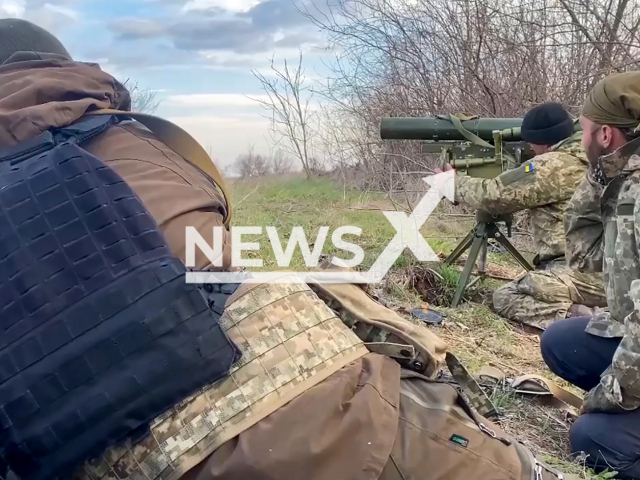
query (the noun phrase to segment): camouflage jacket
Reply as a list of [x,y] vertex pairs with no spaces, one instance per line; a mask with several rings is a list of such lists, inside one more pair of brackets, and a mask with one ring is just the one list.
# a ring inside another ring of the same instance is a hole
[[573,193],[584,177],[588,163],[581,145],[582,131],[552,147],[551,151],[537,156],[516,169],[510,170],[493,179],[483,179],[466,176],[457,176],[455,187],[455,201],[477,209],[497,213],[510,213],[530,209],[535,247],[540,260],[547,260],[563,256],[565,252],[565,235],[563,221],[564,210]]
[[587,173],[571,199],[565,211],[565,219],[566,263],[569,268],[584,272],[603,272],[603,236],[604,232],[601,213],[601,198],[604,188],[601,184],[595,181],[587,169]]
[[[600,384],[586,395],[584,406],[586,412],[610,412],[632,410],[640,407],[640,256],[638,252],[640,247],[640,138],[625,145],[610,155],[600,158],[602,169],[607,178],[613,178],[603,190],[600,200],[600,210],[602,221],[599,231],[594,221],[584,230],[585,236],[583,241],[588,247],[577,247],[581,251],[597,250],[598,237],[602,238],[603,248],[603,267],[609,312],[594,317],[585,331],[598,336],[611,338],[622,337],[621,342],[614,355],[611,366],[602,374]],[[577,205],[582,201],[587,206],[598,194],[599,185],[589,175],[572,200],[572,204]],[[580,218],[567,218],[568,224],[580,224]],[[588,206],[585,210],[588,224],[589,210]],[[568,217],[576,212],[567,210]]]

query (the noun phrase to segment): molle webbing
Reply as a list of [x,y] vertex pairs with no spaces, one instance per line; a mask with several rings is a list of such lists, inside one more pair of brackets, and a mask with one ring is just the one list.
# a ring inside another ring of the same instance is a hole
[[115,121],[114,117],[94,117],[60,129],[45,132],[31,140],[0,151],[0,456],[22,480],[51,480],[69,477],[77,466],[135,432],[141,432],[158,415],[198,389],[227,375],[239,353],[219,326],[223,303],[209,309],[197,286],[185,283],[185,265],[173,256],[157,224],[130,186],[113,170],[82,147],[84,142],[108,130]]

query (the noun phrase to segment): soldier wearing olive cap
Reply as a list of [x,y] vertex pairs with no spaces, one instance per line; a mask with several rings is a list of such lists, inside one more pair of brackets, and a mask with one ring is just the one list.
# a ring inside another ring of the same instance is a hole
[[544,359],[551,370],[587,392],[581,415],[573,425],[570,435],[572,450],[586,452],[588,464],[598,470],[617,470],[619,478],[640,478],[640,351],[640,132],[640,72],[629,72],[610,76],[599,82],[590,93],[584,104],[581,119],[583,142],[590,164],[587,176],[571,200],[566,212],[567,248],[592,253],[594,257],[602,255],[609,311],[592,317],[569,319],[552,325],[542,336],[541,347]]

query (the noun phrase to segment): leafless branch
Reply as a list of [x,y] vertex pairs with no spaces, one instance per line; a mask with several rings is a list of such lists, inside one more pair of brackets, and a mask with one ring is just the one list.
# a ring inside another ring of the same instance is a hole
[[129,78],[122,82],[129,92],[131,97],[131,107],[132,111],[137,112],[152,114],[157,110],[161,102],[157,97],[157,91],[148,89],[142,89],[137,82]]
[[316,133],[314,129],[314,114],[311,103],[313,98],[313,93],[305,83],[302,52],[300,53],[298,63],[292,68],[285,59],[283,68],[278,68],[272,57],[270,65],[270,77],[258,71],[252,71],[255,77],[259,80],[266,95],[267,100],[253,99],[258,103],[268,112],[275,141],[283,151],[298,159],[308,178],[319,168],[317,157],[313,156],[313,138]]

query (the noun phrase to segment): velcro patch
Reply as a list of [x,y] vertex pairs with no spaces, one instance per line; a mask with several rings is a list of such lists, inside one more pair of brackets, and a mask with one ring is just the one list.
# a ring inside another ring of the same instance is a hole
[[455,434],[453,434],[450,439],[450,441],[456,444],[465,448],[467,448],[469,441],[469,440],[459,435]]
[[518,181],[526,178],[530,178],[536,173],[536,169],[535,165],[531,163],[527,163],[515,169],[510,170],[500,175],[500,179],[505,187]]

